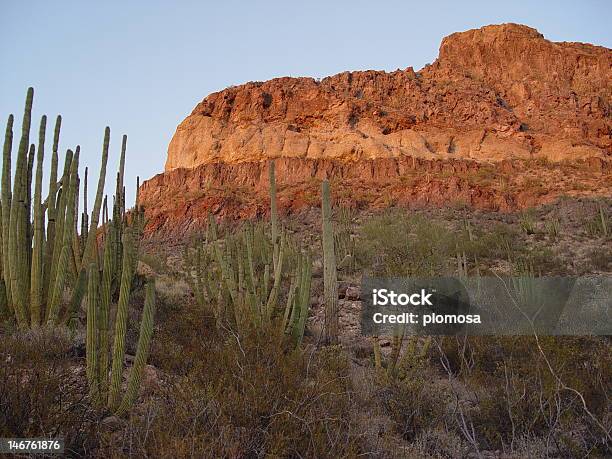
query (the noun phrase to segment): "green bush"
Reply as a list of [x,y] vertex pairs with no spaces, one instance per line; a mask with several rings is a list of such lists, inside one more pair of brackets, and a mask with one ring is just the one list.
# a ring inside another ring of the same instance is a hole
[[442,274],[448,271],[451,266],[451,257],[455,255],[456,245],[456,239],[454,235],[442,226],[418,216],[412,216],[400,210],[392,210],[371,219],[363,225],[356,249],[356,257],[361,267],[376,276],[432,276]]

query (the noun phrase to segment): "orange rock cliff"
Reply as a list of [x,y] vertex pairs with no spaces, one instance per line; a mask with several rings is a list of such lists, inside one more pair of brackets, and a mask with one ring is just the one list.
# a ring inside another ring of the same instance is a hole
[[[309,191],[316,192],[311,179],[325,174],[365,206],[384,185],[391,201],[427,203],[459,198],[469,205],[503,210],[552,199],[554,193],[572,192],[574,182],[588,180],[591,191],[608,194],[612,153],[610,102],[612,74],[612,51],[607,48],[579,43],[557,43],[546,40],[537,30],[522,25],[502,24],[452,34],[442,40],[438,60],[417,72],[410,68],[393,72],[373,71],[346,72],[319,80],[308,78],[279,78],[264,82],[252,82],[208,95],[178,127],[169,145],[165,172],[142,184],[141,198],[150,218],[150,233],[174,227],[193,228],[207,211],[236,216],[253,216],[266,211],[256,193],[240,197],[241,187],[253,186],[264,197],[265,188],[261,178],[266,160],[279,157],[278,180],[286,188],[281,190],[281,206],[288,210],[309,204]],[[550,181],[551,190],[539,190],[538,199],[522,197],[516,170],[527,176],[542,167],[542,185]],[[500,180],[488,183],[469,178],[483,168]],[[568,171],[568,162],[580,163],[583,173]],[[536,160],[531,168],[517,165],[516,160]],[[558,167],[543,166],[543,161],[562,162]],[[573,182],[558,181],[570,172]]]

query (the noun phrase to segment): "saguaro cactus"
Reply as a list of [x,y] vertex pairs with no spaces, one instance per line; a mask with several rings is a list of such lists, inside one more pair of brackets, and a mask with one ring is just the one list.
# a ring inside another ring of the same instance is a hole
[[337,278],[336,263],[334,247],[334,237],[331,206],[330,199],[330,188],[328,180],[322,181],[322,235],[324,274],[324,295],[325,311],[324,338],[327,343],[334,344],[338,342],[338,331],[339,327],[338,310]]

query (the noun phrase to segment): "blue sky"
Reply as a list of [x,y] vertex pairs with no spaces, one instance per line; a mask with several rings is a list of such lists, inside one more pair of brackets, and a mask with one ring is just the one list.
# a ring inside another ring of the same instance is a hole
[[302,2],[288,1],[106,1],[102,2],[3,0],[0,16],[0,112],[3,127],[9,113],[15,113],[20,121],[26,88],[31,85],[35,88],[35,126],[44,112],[53,121],[57,112],[63,115],[62,149],[81,144],[83,163],[97,171],[104,127],[111,126],[111,150],[107,191],[112,190],[122,134],[129,135],[126,174],[129,200],[134,194],[136,175],[146,179],[163,170],[168,143],[177,125],[207,93],[245,82],[263,80],[285,75],[322,77],[346,70],[380,69],[391,70],[412,66],[417,70],[435,59],[441,39],[448,34],[493,23],[516,22],[534,27],[552,41],[582,41],[612,47],[612,29],[609,25],[612,9],[611,1],[523,1],[501,2],[483,1],[315,1]]

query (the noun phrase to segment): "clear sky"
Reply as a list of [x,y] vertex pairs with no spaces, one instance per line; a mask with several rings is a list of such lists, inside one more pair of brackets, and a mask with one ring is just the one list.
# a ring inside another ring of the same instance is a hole
[[206,94],[248,81],[258,81],[280,76],[305,76],[322,77],[347,70],[381,69],[390,70],[412,66],[416,70],[435,60],[441,39],[451,33],[494,23],[515,22],[535,27],[552,41],[581,41],[612,47],[612,1],[552,1],[402,1],[238,1],[228,0],[206,1],[64,1],[2,0],[0,11],[0,112],[3,130],[9,112],[21,118],[26,87],[35,87],[35,131],[41,114],[48,114],[51,124],[59,112],[63,117],[62,149],[82,145],[82,164],[88,164],[97,174],[104,127],[111,126],[111,149],[107,191],[112,191],[122,133],[129,134],[126,174],[129,200],[134,196],[136,174],[145,179],[163,171],[168,143],[177,125]]

